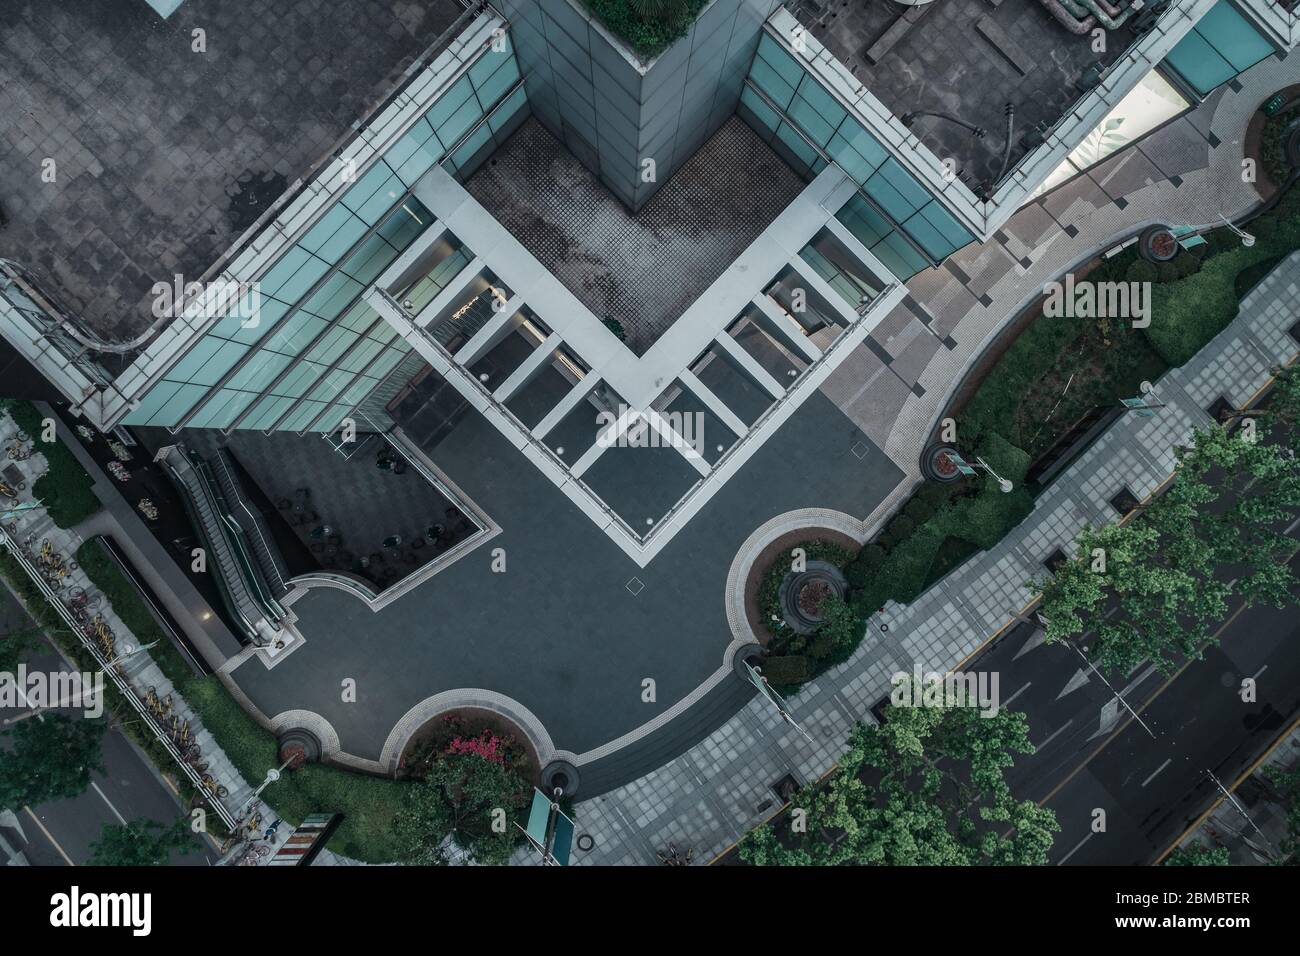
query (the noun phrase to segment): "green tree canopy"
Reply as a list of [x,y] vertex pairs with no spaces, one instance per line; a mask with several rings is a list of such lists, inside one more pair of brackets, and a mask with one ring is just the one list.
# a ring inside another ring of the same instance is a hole
[[94,771],[101,771],[101,743],[106,725],[102,719],[71,718],[58,714],[46,714],[43,719],[31,718],[20,721],[3,734],[12,738],[12,748],[0,751],[0,807],[13,808],[76,796],[85,790]]
[[179,819],[169,826],[144,818],[130,821],[125,825],[108,824],[103,827],[101,837],[91,845],[92,854],[86,864],[93,866],[163,866],[168,864],[173,848],[188,854],[198,849],[186,828],[184,820]]
[[[500,865],[505,863],[517,841],[518,832],[511,821],[526,801],[529,791],[527,783],[513,767],[471,753],[442,755],[431,763],[424,778],[411,786],[406,805],[399,814],[395,824],[400,841],[407,850],[405,862],[424,865],[445,865],[456,861],[448,837],[477,864]],[[504,829],[493,828],[496,820],[505,820]]]
[[1180,658],[1195,658],[1217,640],[1215,633],[1234,596],[1247,604],[1265,602],[1280,607],[1292,602],[1295,581],[1287,563],[1296,543],[1282,530],[1300,509],[1300,459],[1289,446],[1295,432],[1268,441],[1272,425],[1293,426],[1286,395],[1271,404],[1278,412],[1250,427],[1230,430],[1217,425],[1194,432],[1190,446],[1178,450],[1178,467],[1166,490],[1126,523],[1082,530],[1076,541],[1078,555],[1058,569],[1052,578],[1032,585],[1041,596],[1049,643],[1095,632],[1091,653],[1100,667],[1121,673],[1148,659],[1166,674],[1176,669]]
[[838,767],[823,786],[805,789],[792,800],[792,813],[751,833],[741,845],[741,857],[754,865],[1037,865],[1045,863],[1058,826],[1052,811],[1013,797],[1004,777],[1016,754],[1032,754],[1025,715],[1003,710],[984,718],[976,707],[951,705],[944,707],[889,707],[882,726],[855,725]]
[[1164,862],[1164,866],[1230,866],[1228,849],[1221,847],[1212,848],[1197,844],[1193,844],[1186,847],[1180,847],[1171,852]]

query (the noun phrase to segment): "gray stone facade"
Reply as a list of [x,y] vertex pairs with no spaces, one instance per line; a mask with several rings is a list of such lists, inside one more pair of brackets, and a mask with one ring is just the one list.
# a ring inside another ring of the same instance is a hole
[[[764,21],[779,4],[776,0],[712,0],[693,23],[689,33],[653,59],[645,62],[595,19],[580,0],[501,0],[499,7],[508,20],[534,115],[634,211],[638,210],[656,191],[733,113]],[[643,181],[643,162],[654,159],[654,180]]]

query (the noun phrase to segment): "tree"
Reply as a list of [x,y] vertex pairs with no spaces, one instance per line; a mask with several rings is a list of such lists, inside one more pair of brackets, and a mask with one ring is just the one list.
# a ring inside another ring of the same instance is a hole
[[1236,594],[1246,605],[1264,601],[1279,607],[1293,601],[1294,578],[1287,563],[1295,542],[1280,530],[1300,507],[1300,459],[1279,443],[1266,441],[1266,423],[1253,432],[1213,426],[1193,433],[1191,446],[1178,450],[1178,465],[1169,487],[1128,522],[1099,529],[1084,528],[1077,540],[1077,557],[1058,568],[1053,578],[1030,584],[1041,595],[1048,642],[1067,640],[1091,630],[1097,635],[1091,653],[1098,666],[1121,673],[1148,659],[1164,673],[1172,672],[1180,658],[1199,658],[1205,646],[1215,643],[1215,626],[1227,615],[1230,599]]
[[87,788],[92,771],[102,772],[101,743],[106,724],[100,719],[70,719],[62,715],[46,713],[43,720],[32,718],[21,721],[3,734],[13,738],[12,749],[0,751],[0,807],[13,808],[76,796]]
[[779,824],[769,824],[752,832],[741,845],[741,858],[754,865],[1043,865],[1059,826],[1052,811],[1013,797],[1004,777],[1016,754],[1032,754],[1025,715],[1003,710],[985,718],[975,706],[959,706],[950,700],[945,707],[888,707],[881,727],[855,725],[840,763],[824,786],[805,789],[792,800],[794,810]]
[[1229,851],[1223,847],[1208,847],[1198,844],[1192,844],[1188,846],[1176,848],[1164,861],[1164,866],[1230,866]]
[[858,646],[864,633],[865,625],[859,613],[841,598],[832,595],[823,600],[819,609],[822,616],[822,622],[818,630],[818,635],[829,639],[831,648],[829,656],[835,660],[846,660]]
[[32,626],[16,629],[0,635],[0,672],[11,673],[15,671],[19,663],[34,645],[41,632],[38,628]]
[[411,786],[406,804],[395,823],[399,839],[407,849],[406,862],[425,865],[445,865],[456,862],[456,849],[463,851],[477,864],[504,865],[516,843],[517,832],[509,820],[525,803],[529,788],[518,772],[508,764],[487,759],[476,753],[443,754],[431,763],[424,778]]
[[167,866],[173,848],[187,855],[197,848],[186,829],[184,820],[178,819],[170,827],[148,819],[141,818],[124,825],[108,824],[103,827],[101,837],[91,845],[92,854],[86,864],[93,866]]

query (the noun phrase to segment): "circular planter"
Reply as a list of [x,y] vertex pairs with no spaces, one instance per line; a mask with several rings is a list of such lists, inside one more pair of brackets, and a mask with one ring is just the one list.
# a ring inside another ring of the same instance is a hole
[[1172,261],[1178,254],[1180,247],[1177,240],[1169,226],[1151,226],[1142,232],[1139,237],[1138,247],[1139,255],[1148,261],[1156,263]]
[[778,602],[783,619],[796,633],[804,635],[813,633],[822,623],[821,604],[831,596],[842,600],[847,590],[847,581],[839,568],[827,561],[814,560],[808,562],[805,571],[789,573],[782,582],[778,596]]
[[922,471],[927,479],[943,482],[950,482],[958,480],[962,475],[949,455],[957,454],[955,447],[948,445],[939,445],[928,448],[922,457]]
[[541,775],[542,784],[541,788],[546,795],[554,799],[556,787],[562,791],[561,796],[571,798],[579,791],[580,778],[577,768],[567,761],[561,760],[555,760],[543,768]]
[[1289,130],[1284,134],[1283,145],[1284,159],[1291,168],[1300,168],[1300,119],[1290,124]]
[[278,759],[281,764],[288,763],[288,769],[296,769],[304,763],[319,761],[321,754],[321,747],[318,738],[308,730],[301,728],[293,728],[282,733],[277,741]]

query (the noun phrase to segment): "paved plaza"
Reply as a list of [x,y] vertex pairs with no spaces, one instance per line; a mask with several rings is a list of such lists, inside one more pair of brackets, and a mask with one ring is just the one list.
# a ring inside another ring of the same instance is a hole
[[[440,468],[503,530],[486,546],[461,559],[377,613],[344,591],[315,587],[291,605],[307,641],[270,670],[253,658],[232,671],[234,681],[268,719],[290,709],[312,711],[331,723],[343,751],[363,760],[380,762],[386,741],[406,713],[428,698],[460,689],[486,689],[532,714],[558,750],[581,757],[659,719],[728,667],[724,657],[733,636],[727,613],[728,572],[743,541],[769,517],[812,506],[864,517],[894,488],[901,474],[833,404],[814,394],[647,568],[639,568],[477,413],[470,413],[432,452]],[[658,764],[653,733],[642,742],[647,756],[602,775],[608,786],[623,782]],[[716,700],[702,702],[703,714],[676,718],[669,726],[673,735],[708,722]],[[342,703],[336,688],[349,676],[358,682],[358,703]],[[493,573],[491,551],[504,551],[506,572]],[[642,701],[642,680],[655,680],[655,702]],[[789,462],[816,463],[808,468],[791,468]]]

